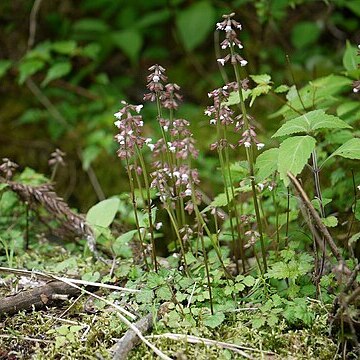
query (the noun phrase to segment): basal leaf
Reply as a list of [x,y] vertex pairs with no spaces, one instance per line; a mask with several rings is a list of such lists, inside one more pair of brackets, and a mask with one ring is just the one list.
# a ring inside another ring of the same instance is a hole
[[302,132],[309,133],[319,129],[326,128],[336,128],[340,129],[347,128],[352,128],[348,124],[339,118],[335,116],[326,114],[324,110],[314,110],[290,120],[285,123],[272,137],[276,137],[298,133]]
[[190,6],[178,13],[176,20],[176,24],[179,35],[182,42],[187,51],[192,51],[206,39],[213,27],[215,16],[215,10],[209,1],[201,1],[199,2],[195,2]]
[[102,201],[91,207],[87,213],[86,218],[87,223],[94,226],[107,227],[112,223],[119,208],[120,200],[116,198],[111,198]]
[[225,319],[225,317],[224,313],[220,312],[219,312],[212,315],[205,315],[204,318],[204,325],[209,327],[211,328],[215,328],[221,324]]
[[256,160],[256,164],[255,167],[257,171],[256,176],[256,180],[257,182],[261,182],[273,174],[277,169],[279,149],[278,148],[274,148],[265,151],[258,156]]
[[56,63],[50,67],[45,78],[41,84],[41,86],[45,86],[50,82],[66,75],[71,71],[72,66],[70,62],[68,61],[63,61],[65,62]]
[[316,141],[313,137],[309,136],[297,136],[286,139],[282,142],[279,148],[278,161],[278,170],[280,174],[280,178],[284,181],[285,186],[289,186],[289,181],[287,176],[287,172],[292,172],[295,176],[301,172],[306,164],[311,154],[315,147]]

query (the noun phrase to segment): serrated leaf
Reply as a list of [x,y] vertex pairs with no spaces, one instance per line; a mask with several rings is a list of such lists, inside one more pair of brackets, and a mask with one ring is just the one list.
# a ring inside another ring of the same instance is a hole
[[10,60],[0,60],[0,78],[3,77],[11,66],[12,64]]
[[[221,193],[217,195],[211,203],[210,205],[213,207],[220,207],[225,206],[229,203],[228,202],[227,198],[226,193]],[[233,199],[231,191],[229,191],[229,201],[231,202],[232,198]]]
[[217,313],[213,315],[205,315],[204,318],[204,325],[209,327],[211,328],[215,328],[221,324],[225,319],[225,317],[224,313],[220,312]]
[[267,74],[262,74],[260,75],[250,75],[250,76],[254,82],[260,85],[263,85],[271,83],[271,76]]
[[358,68],[359,58],[357,55],[357,49],[351,45],[349,41],[347,41],[346,44],[346,49],[343,58],[343,63],[344,67],[347,71],[351,71],[359,69]]
[[112,42],[118,47],[129,57],[132,62],[136,62],[139,56],[139,54],[143,44],[143,37],[139,32],[131,30],[122,30],[124,31],[113,32],[111,35]]
[[357,242],[360,238],[360,232],[359,232],[355,234],[351,236],[351,237],[348,242],[349,244],[350,245],[351,245]]
[[278,166],[278,170],[280,174],[280,178],[284,181],[285,186],[289,186],[289,181],[287,176],[287,172],[291,172],[295,176],[299,174],[302,171],[315,147],[316,141],[313,137],[309,136],[296,136],[287,139],[282,142],[279,148]]
[[277,93],[283,93],[289,91],[289,89],[290,89],[288,85],[283,85],[285,84],[281,85],[276,88],[275,88],[274,92]]
[[255,278],[253,276],[249,275],[247,276],[246,276],[242,282],[247,286],[250,287],[254,285],[255,283]]
[[118,210],[120,204],[120,200],[116,198],[112,198],[101,201],[89,209],[87,213],[86,218],[87,223],[93,226],[98,226],[106,228],[112,223]]
[[150,304],[153,302],[154,294],[152,290],[143,289],[140,291],[142,292],[136,293],[135,297],[137,302],[145,304]]
[[308,108],[321,105],[324,109],[327,102],[332,102],[335,98],[333,97],[344,90],[348,91],[350,85],[351,87],[352,80],[347,77],[331,74],[331,75],[308,82],[310,83],[299,90],[301,102],[295,86],[292,86],[286,96],[288,103],[270,116],[272,118],[280,115],[287,116],[288,114],[295,115],[293,110],[298,110],[302,111],[303,107]]
[[155,291],[156,295],[156,296],[159,300],[170,301],[173,297],[173,296],[170,290],[167,286],[161,286],[160,288]]
[[45,78],[41,84],[42,87],[46,86],[48,83],[54,80],[62,77],[68,74],[71,70],[72,66],[70,62],[68,61],[64,61],[66,62],[56,63],[50,67]]
[[26,79],[40,70],[46,65],[43,61],[36,59],[28,59],[26,60],[21,62],[19,66],[19,79],[18,81],[21,86],[24,83]]
[[256,174],[256,179],[257,183],[261,182],[273,174],[277,169],[278,164],[278,160],[279,148],[275,148],[264,151],[263,153],[262,153],[257,157],[255,167],[257,171]]
[[262,327],[265,323],[266,322],[265,317],[256,317],[251,320],[252,327],[255,329],[258,329]]
[[[238,91],[234,91],[236,92],[231,92],[227,101],[222,103],[221,105],[224,106],[222,105],[230,106],[235,105],[240,103],[240,97]],[[244,90],[242,89],[243,100],[245,101],[251,94],[252,90],[248,89],[249,90]]]
[[176,20],[176,26],[181,40],[187,51],[192,51],[206,39],[211,30],[212,30],[215,18],[215,10],[211,3],[207,1],[194,2],[195,3],[178,13]]
[[290,120],[285,123],[272,137],[276,137],[298,133],[304,132],[309,133],[322,128],[339,128],[337,129],[352,128],[347,123],[335,116],[326,114],[324,110],[314,110]]
[[338,219],[334,216],[332,215],[327,217],[323,219],[322,220],[323,224],[328,227],[336,227],[338,223]]
[[355,138],[348,140],[346,143],[339,147],[336,151],[331,154],[329,158],[335,156],[341,156],[345,158],[354,159],[360,160],[360,138]]

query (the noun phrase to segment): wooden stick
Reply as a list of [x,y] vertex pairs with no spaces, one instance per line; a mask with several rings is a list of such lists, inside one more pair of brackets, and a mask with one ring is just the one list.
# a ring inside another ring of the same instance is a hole
[[327,228],[323,223],[319,215],[310,201],[307,195],[302,187],[296,178],[292,173],[288,172],[287,174],[290,180],[294,186],[305,206],[309,211],[314,220],[316,225],[318,229],[323,235],[327,242],[333,254],[338,261],[342,263],[343,259],[338,248],[335,243]]

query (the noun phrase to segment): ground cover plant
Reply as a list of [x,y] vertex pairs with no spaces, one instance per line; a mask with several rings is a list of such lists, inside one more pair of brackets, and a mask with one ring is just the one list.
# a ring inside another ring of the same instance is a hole
[[[344,44],[341,68],[323,76],[316,76],[299,86],[290,55],[284,65],[290,75],[286,81],[272,78],[271,71],[254,73],[246,69],[252,66],[247,56],[240,13],[228,12],[214,23],[216,63],[222,80],[219,86],[204,93],[204,130],[197,133],[178,84],[171,81],[171,69],[156,63],[148,67],[145,94],[134,105],[124,96],[114,114],[117,163],[106,167],[121,166],[128,182],[128,190],[102,199],[82,214],[67,204],[55,191],[55,183],[66,161],[66,154],[58,149],[51,154],[47,175],[5,158],[0,166],[1,288],[0,358],[21,358],[79,358],[150,359],[156,356],[165,359],[230,359],[235,358],[356,359],[359,355],[359,263],[360,214],[358,205],[360,145],[359,120],[360,61],[358,46],[348,41]],[[45,65],[31,51],[40,51],[44,57],[52,52],[68,56],[74,51],[90,57],[91,50],[64,43],[32,49],[19,68],[18,80],[36,90],[30,76]],[[210,9],[207,2],[201,2],[177,18],[184,47],[190,52],[201,40],[202,26],[197,27],[200,39],[187,37],[186,20]],[[263,134],[263,117],[255,110],[274,97],[279,105],[267,117],[277,124],[270,134]],[[50,67],[42,83],[44,87],[69,71],[69,62],[61,60]],[[102,190],[90,166],[100,146],[80,154],[98,195]],[[136,51],[123,45],[126,54],[135,62]],[[267,2],[259,1],[259,18]],[[4,73],[10,65],[10,61],[2,63]],[[95,144],[104,131],[98,129]]]

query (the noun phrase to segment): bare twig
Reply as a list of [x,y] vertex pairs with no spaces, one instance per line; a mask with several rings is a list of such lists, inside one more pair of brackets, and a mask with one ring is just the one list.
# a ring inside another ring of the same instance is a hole
[[316,211],[314,207],[311,203],[307,195],[296,178],[292,173],[288,172],[287,174],[290,180],[299,194],[305,206],[309,211],[315,222],[318,229],[323,235],[333,254],[340,263],[343,259],[338,248],[335,243],[328,230],[321,220],[320,216]]
[[244,350],[254,352],[271,355],[273,355],[276,353],[269,351],[265,351],[258,349],[240,345],[223,342],[189,335],[179,334],[167,333],[157,335],[151,335],[147,338],[165,338],[173,340],[184,341],[191,343],[197,343],[216,346],[230,350],[239,353],[244,357],[248,359],[253,359],[253,357],[244,352]]
[[33,6],[31,10],[29,22],[29,31],[28,46],[28,50],[30,50],[33,46],[35,41],[36,29],[37,24],[36,19],[37,21],[37,15],[41,5],[42,1],[43,0],[35,0]]

